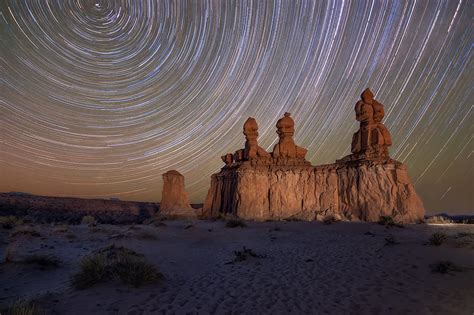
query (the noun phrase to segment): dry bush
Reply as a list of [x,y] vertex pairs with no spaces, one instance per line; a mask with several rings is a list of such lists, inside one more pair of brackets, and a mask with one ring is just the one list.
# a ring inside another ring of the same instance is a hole
[[230,228],[234,228],[238,227],[243,228],[247,226],[245,222],[239,219],[231,219],[226,222],[225,227]]
[[341,220],[339,220],[333,215],[329,215],[325,217],[324,216],[323,223],[327,225],[339,222]]
[[430,268],[433,273],[450,274],[454,272],[459,272],[463,270],[450,261],[440,261],[440,262],[433,264],[430,265]]
[[245,261],[249,258],[251,257],[256,258],[264,258],[267,256],[255,253],[252,249],[247,248],[244,246],[242,251],[234,251],[235,258],[234,258],[233,262],[240,262]]
[[109,246],[83,259],[80,272],[75,275],[72,280],[73,287],[80,289],[84,289],[92,286],[98,283],[104,282],[115,279],[119,279],[124,283],[137,287],[146,284],[156,282],[164,277],[153,265],[146,263],[143,259],[143,255],[137,253],[132,250],[122,247]]
[[82,217],[81,222],[82,225],[95,226],[97,225],[97,222],[94,216],[88,215]]
[[445,233],[439,232],[437,232],[433,234],[432,235],[428,240],[428,244],[434,246],[440,246],[448,237]]
[[397,224],[391,216],[380,216],[380,217],[377,223],[380,225],[383,225],[389,227],[394,227],[394,226],[402,228],[404,227],[402,224],[398,223]]
[[400,242],[392,235],[390,235],[385,238],[385,246],[390,246],[400,244]]
[[22,264],[37,265],[44,269],[56,268],[60,266],[61,262],[58,258],[52,255],[47,255],[35,254],[29,255],[20,259],[15,259],[13,251],[11,245],[6,248],[5,257],[5,263],[14,264]]
[[0,314],[9,315],[42,315],[47,314],[32,302],[20,300],[18,300],[18,301],[9,306],[5,309],[0,309]]
[[0,226],[5,229],[11,229],[15,227],[23,224],[23,220],[14,216],[0,216]]

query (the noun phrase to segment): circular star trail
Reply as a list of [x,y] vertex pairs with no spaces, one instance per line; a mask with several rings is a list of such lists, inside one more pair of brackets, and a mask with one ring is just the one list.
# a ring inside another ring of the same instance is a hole
[[315,165],[329,163],[348,154],[352,135],[358,128],[353,110],[361,92],[369,86],[386,109],[385,124],[392,134],[391,156],[407,164],[410,175],[429,212],[472,213],[473,198],[470,191],[473,183],[472,138],[473,62],[472,58],[474,1],[273,1],[5,0],[0,4],[2,81],[0,97],[1,173],[0,190],[28,192],[49,195],[91,197],[118,197],[123,199],[159,201],[161,197],[161,174],[174,168],[185,175],[187,189],[193,202],[202,202],[209,186],[210,175],[223,166],[219,156],[243,147],[242,125],[248,116],[255,117],[259,125],[259,144],[270,151],[277,139],[275,124],[285,111],[291,112],[296,122],[295,143],[308,149],[307,159]]

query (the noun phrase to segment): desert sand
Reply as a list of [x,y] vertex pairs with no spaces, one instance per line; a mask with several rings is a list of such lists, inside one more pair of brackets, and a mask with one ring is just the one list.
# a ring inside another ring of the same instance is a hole
[[[0,268],[0,304],[5,305],[21,299],[32,300],[48,314],[223,314],[235,313],[256,314],[387,314],[473,314],[474,307],[474,226],[457,224],[437,225],[406,225],[402,228],[383,226],[375,223],[345,222],[326,224],[319,222],[246,222],[247,227],[228,228],[222,220],[168,221],[161,225],[99,225],[92,227],[85,225],[23,225],[12,230],[0,229],[1,257],[2,263],[8,254],[13,261],[30,254],[55,255],[61,262],[58,268],[46,269],[33,265],[18,263],[3,263]],[[80,261],[85,255],[111,244],[127,247],[145,255],[146,260],[156,266],[165,277],[159,282],[136,288],[114,281],[79,290],[71,287],[70,279],[79,269]],[[430,265],[449,260],[461,269],[445,274],[432,272]],[[449,238],[439,246],[426,245],[428,240],[434,232],[444,232]],[[242,251],[245,246],[261,257],[250,257],[242,261],[236,261],[234,251]],[[40,235],[11,235],[16,229],[35,229]],[[400,244],[387,245],[386,238],[391,236]]]

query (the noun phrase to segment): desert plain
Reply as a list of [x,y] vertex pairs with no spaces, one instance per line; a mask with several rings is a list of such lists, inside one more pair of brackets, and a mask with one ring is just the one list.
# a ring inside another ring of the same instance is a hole
[[[467,224],[382,224],[362,222],[305,222],[301,221],[259,222],[223,219],[212,220],[163,220],[131,225],[87,224],[70,225],[53,223],[43,224],[24,223],[9,229],[0,228],[0,304],[3,308],[24,300],[45,314],[310,314],[473,314],[474,307],[474,226]],[[138,255],[160,275],[152,281],[134,286],[112,277],[84,288],[74,287],[73,277],[81,272],[83,261],[105,248],[129,249]]]

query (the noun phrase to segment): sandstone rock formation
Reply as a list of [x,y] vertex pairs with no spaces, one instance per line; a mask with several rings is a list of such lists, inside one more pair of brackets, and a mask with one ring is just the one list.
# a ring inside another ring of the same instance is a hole
[[295,124],[293,120],[290,116],[290,113],[286,112],[283,118],[279,119],[276,125],[277,129],[277,133],[279,137],[279,141],[274,147],[272,155],[275,158],[281,158],[279,157],[288,158],[303,158],[304,160],[307,150],[298,146],[294,142],[293,138],[294,132],[294,126]]
[[162,175],[163,177],[163,184],[162,199],[160,205],[160,214],[165,215],[181,217],[192,217],[196,216],[196,212],[191,206],[188,199],[188,196],[185,190],[184,176],[175,170],[170,170]]
[[389,156],[388,148],[392,143],[391,136],[384,124],[381,122],[384,116],[384,109],[383,105],[375,100],[373,93],[368,88],[361,94],[361,99],[355,104],[356,120],[360,122],[360,128],[353,136],[351,147],[352,155],[348,158],[352,160],[374,158],[388,158]]
[[237,150],[234,154],[228,153],[221,157],[221,158],[226,165],[232,164],[234,162],[246,161],[254,159],[266,159],[271,158],[271,154],[267,152],[262,148],[258,144],[257,137],[258,139],[258,125],[255,119],[251,117],[249,117],[244,124],[243,129],[243,133],[245,136],[246,140],[244,149]]
[[406,166],[388,157],[388,148],[391,144],[391,136],[381,122],[383,115],[383,106],[373,99],[373,95],[368,88],[362,95],[362,100],[356,104],[356,119],[361,122],[360,130],[353,137],[352,154],[332,164],[313,167],[304,157],[307,151],[295,145],[293,141],[294,123],[288,113],[277,123],[279,142],[275,147],[271,157],[254,155],[240,160],[238,155],[234,161],[226,164],[219,173],[212,175],[210,188],[203,209],[203,215],[211,217],[216,216],[220,213],[231,213],[245,219],[262,220],[280,220],[292,218],[306,220],[322,220],[329,216],[350,220],[376,221],[383,215],[389,215],[399,222],[414,222],[424,217],[424,208],[408,177]]

